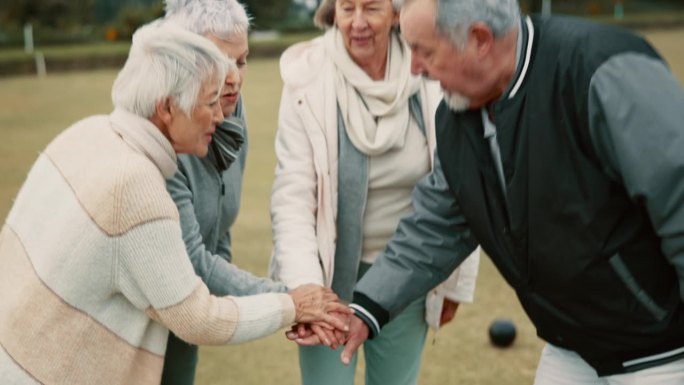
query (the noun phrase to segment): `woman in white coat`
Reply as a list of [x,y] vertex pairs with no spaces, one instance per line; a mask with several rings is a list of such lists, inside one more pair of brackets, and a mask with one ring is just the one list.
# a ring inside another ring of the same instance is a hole
[[[343,300],[350,300],[355,283],[381,253],[401,217],[412,211],[411,191],[417,181],[431,171],[434,146],[434,113],[442,98],[439,85],[410,75],[410,50],[397,33],[398,2],[394,0],[325,0],[318,9],[315,20],[319,26],[328,28],[324,36],[290,47],[281,57],[281,73],[284,83],[276,142],[277,166],[271,200],[274,238],[273,275],[290,286],[312,283],[332,288]],[[391,321],[379,336],[364,345],[366,361],[366,384],[415,384],[428,326],[437,327],[453,319],[458,303],[472,301],[480,253],[477,249],[465,264],[426,298],[419,299]],[[320,346],[299,346],[302,384],[353,384],[356,359],[346,368],[339,360],[339,351]],[[336,349],[339,342],[333,335],[320,338],[324,344]]]

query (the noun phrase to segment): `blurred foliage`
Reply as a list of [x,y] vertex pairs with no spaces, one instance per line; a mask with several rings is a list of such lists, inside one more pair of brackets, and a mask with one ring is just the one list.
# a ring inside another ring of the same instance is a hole
[[[661,12],[671,10],[684,10],[684,0],[550,0],[552,13],[569,14],[586,16],[605,15],[610,15],[614,13],[616,6],[621,6],[625,13]],[[541,12],[544,0],[519,0],[520,5],[522,10],[527,13],[537,13]]]
[[146,23],[163,16],[164,14],[163,4],[159,2],[151,5],[137,5],[121,8],[115,21],[112,27],[118,32],[117,38],[120,39],[129,40],[137,28]]
[[290,6],[285,17],[276,25],[276,29],[282,32],[292,32],[315,31],[318,29],[313,22],[313,16],[315,12],[315,9],[311,9],[300,3],[293,2]]
[[89,24],[93,16],[89,11],[92,7],[95,0],[4,0],[0,6],[0,20],[3,25],[14,24],[22,25],[29,22],[55,28],[62,28],[69,27],[74,24]]
[[[0,47],[19,46],[23,45],[23,26],[29,22],[33,27],[34,41],[37,47],[56,44],[85,43],[104,41],[128,40],[137,27],[158,17],[163,15],[163,0],[0,0]],[[312,10],[303,6],[302,1],[286,0],[237,0],[244,3],[251,17],[254,30],[265,30],[274,29],[286,32],[312,30]],[[607,17],[617,14],[615,4],[621,4],[620,12],[626,16],[652,12],[668,12],[684,10],[684,0],[550,0],[552,13]],[[522,10],[527,14],[541,11],[544,0],[519,0]]]
[[273,29],[285,18],[292,3],[292,0],[272,0],[268,1],[260,0],[240,0],[246,7],[249,13],[252,17],[252,23],[253,29],[262,30]]
[[1,0],[0,5],[0,46],[15,46],[23,44],[23,29],[26,24],[32,24],[34,39],[36,46],[59,44],[93,42],[105,40],[128,40],[139,26],[163,15],[163,4],[161,0]]

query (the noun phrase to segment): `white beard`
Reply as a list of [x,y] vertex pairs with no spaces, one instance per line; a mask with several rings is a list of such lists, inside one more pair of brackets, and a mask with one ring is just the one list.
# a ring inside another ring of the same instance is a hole
[[449,92],[443,89],[443,98],[447,105],[452,111],[457,112],[465,111],[468,107],[470,103],[470,100],[464,96],[458,93],[454,92]]

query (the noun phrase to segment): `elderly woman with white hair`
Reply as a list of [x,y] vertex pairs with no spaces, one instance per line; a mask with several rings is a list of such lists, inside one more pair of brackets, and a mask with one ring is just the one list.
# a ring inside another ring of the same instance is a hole
[[226,73],[237,70],[209,40],[176,27],[151,25],[141,28],[134,36],[128,60],[113,84],[112,97],[115,108],[112,114],[85,118],[58,135],[38,157],[19,193],[0,233],[0,374],[3,384],[159,384],[169,329],[188,342],[199,344],[233,344],[265,336],[293,322],[325,321],[344,329],[344,325],[326,313],[330,311],[347,311],[332,292],[310,285],[284,293],[237,297],[214,297],[194,272],[182,241],[177,208],[166,190],[165,179],[176,173],[176,153],[205,154],[217,125],[224,119],[218,101]]
[[[411,192],[416,182],[431,171],[434,145],[435,111],[442,97],[438,84],[411,76],[411,51],[397,32],[399,0],[324,0],[314,17],[317,24],[328,29],[324,36],[289,48],[281,57],[281,72],[284,82],[276,144],[278,163],[271,200],[274,238],[273,273],[289,286],[311,283],[331,288],[344,300],[351,301],[354,285],[380,254],[393,233],[401,217],[412,212]],[[366,364],[366,385],[416,384],[428,325],[438,328],[453,318],[459,303],[472,301],[479,259],[478,250],[450,279],[397,314],[378,336],[364,344]],[[340,362],[340,337],[314,326],[310,330],[300,327],[288,335],[304,345],[320,341],[336,350],[320,346],[301,346],[299,350],[302,384],[349,384],[354,382],[356,359],[347,367]]]
[[[236,61],[239,71],[228,75],[225,79],[224,86],[219,102],[225,118],[218,126],[207,154],[201,157],[193,154],[183,154],[178,157],[178,171],[167,182],[167,188],[178,208],[183,237],[190,260],[196,272],[203,280],[213,295],[250,295],[271,292],[287,292],[287,287],[282,283],[256,276],[233,265],[231,228],[238,214],[241,198],[242,181],[247,155],[248,139],[245,106],[240,92],[244,79],[249,50],[248,43],[249,18],[243,6],[235,0],[165,0],[166,14],[162,22],[172,22],[190,31],[208,38],[228,57]],[[198,358],[198,347],[181,340],[171,333],[169,337],[161,385],[193,385]]]

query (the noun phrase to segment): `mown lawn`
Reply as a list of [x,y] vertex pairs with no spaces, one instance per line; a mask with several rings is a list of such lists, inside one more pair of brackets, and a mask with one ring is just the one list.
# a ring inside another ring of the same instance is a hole
[[[482,262],[475,303],[461,308],[455,321],[436,334],[429,335],[420,382],[425,385],[461,384],[516,385],[531,383],[542,343],[538,338],[512,293],[486,258]],[[111,109],[109,91],[116,72],[107,70],[91,72],[49,75],[45,78],[21,77],[0,79],[0,135],[0,218],[4,218],[30,166],[38,153],[50,139],[74,121],[91,114],[108,113]],[[277,60],[251,60],[245,90],[249,118],[250,148],[241,213],[234,231],[236,264],[259,275],[265,275],[271,247],[271,237],[268,200],[275,161],[273,145],[281,83],[277,70]],[[298,384],[298,365],[295,347],[279,333],[263,340],[238,346],[202,348],[198,379],[198,385],[239,384],[249,385],[280,384]],[[684,83],[684,29],[655,32],[648,32],[647,36],[668,60],[680,83]],[[513,346],[507,349],[495,349],[488,343],[486,330],[491,321],[500,317],[511,318],[518,327],[518,337]]]

